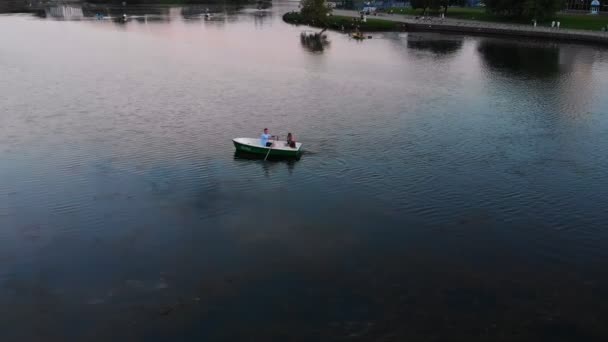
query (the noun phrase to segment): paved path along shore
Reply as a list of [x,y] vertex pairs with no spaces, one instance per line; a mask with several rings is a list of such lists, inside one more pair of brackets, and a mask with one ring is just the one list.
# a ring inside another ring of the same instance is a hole
[[[398,14],[383,14],[376,16],[369,16],[368,18],[379,19],[405,23],[404,30],[412,31],[453,32],[467,34],[481,34],[536,38],[574,41],[590,43],[608,44],[608,32],[580,30],[576,30],[564,28],[554,28],[529,25],[496,23],[471,20],[455,19],[448,18],[442,19],[435,17],[430,20],[423,20],[410,16]],[[361,17],[357,11],[345,10],[333,10],[334,15],[353,17]]]

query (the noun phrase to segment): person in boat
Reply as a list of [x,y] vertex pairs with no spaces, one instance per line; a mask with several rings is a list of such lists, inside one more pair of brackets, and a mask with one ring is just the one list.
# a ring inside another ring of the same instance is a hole
[[292,148],[295,148],[296,146],[295,139],[291,132],[290,132],[287,134],[286,145]]
[[267,147],[271,147],[272,146],[272,142],[269,142],[269,138],[270,140],[272,136],[268,133],[268,128],[264,128],[263,133],[262,133],[260,138],[261,140],[261,146]]

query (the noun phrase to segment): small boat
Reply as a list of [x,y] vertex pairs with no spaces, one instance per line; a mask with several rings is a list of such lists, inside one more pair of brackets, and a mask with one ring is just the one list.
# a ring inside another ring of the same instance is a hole
[[365,36],[361,33],[352,33],[351,36],[354,39],[360,40],[364,40],[365,38]]
[[269,140],[273,142],[273,146],[269,147],[262,146],[260,138],[236,138],[232,140],[237,151],[252,154],[258,154],[263,157],[267,155],[270,157],[299,157],[301,151],[302,143],[296,142],[295,148],[288,146],[286,141],[276,140]]

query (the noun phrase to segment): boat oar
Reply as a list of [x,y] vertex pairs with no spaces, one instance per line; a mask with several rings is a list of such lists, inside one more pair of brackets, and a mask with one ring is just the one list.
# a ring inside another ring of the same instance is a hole
[[264,161],[266,161],[268,157],[270,152],[272,149],[272,143],[271,146],[270,146],[268,151],[264,159]]

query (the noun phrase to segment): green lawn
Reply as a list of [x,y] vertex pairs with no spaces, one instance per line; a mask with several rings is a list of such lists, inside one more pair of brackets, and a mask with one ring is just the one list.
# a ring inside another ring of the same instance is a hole
[[[489,21],[496,21],[500,18],[486,12],[483,8],[459,8],[449,8],[448,11],[447,17],[461,19],[469,19]],[[402,8],[394,8],[390,10],[394,13],[410,15],[422,15],[422,9]],[[439,12],[430,10],[431,15],[435,15],[439,14]]]
[[[602,27],[608,24],[608,16],[596,15],[574,14],[558,14],[553,18],[543,22],[539,22],[538,25],[545,26],[549,26],[552,20],[560,21],[562,28],[589,30],[601,30]],[[532,23],[528,20],[516,20],[512,18],[497,16],[486,12],[484,8],[448,8],[447,18],[475,20],[491,22],[501,22],[527,24]],[[423,11],[419,9],[415,10],[409,8],[392,8],[392,13],[411,15],[421,15]],[[438,14],[432,12],[431,15]]]
[[320,23],[305,22],[299,13],[292,12],[290,13],[286,13],[283,17],[284,21],[294,24],[303,24],[318,27],[324,27],[326,26],[331,29],[338,30],[342,30],[342,28],[347,31],[351,31],[358,27],[362,31],[368,32],[377,31],[399,31],[403,24],[398,22],[394,22],[380,19],[368,18],[366,22],[362,22],[359,20],[351,17],[339,16],[331,16],[327,18],[326,24],[321,25]]
[[385,20],[379,19],[367,18],[366,22],[362,22],[358,21],[354,24],[353,18],[349,17],[337,16],[330,16],[329,19],[329,27],[333,29],[341,30],[343,26],[345,30],[349,30],[353,28],[353,24],[359,27],[360,30],[365,31],[397,31],[402,24],[397,22],[393,22]]
[[[570,29],[578,29],[599,31],[603,27],[608,25],[608,16],[598,15],[564,14],[557,14],[555,18],[538,24],[540,26],[550,26],[551,20],[561,21],[561,28]],[[531,25],[531,22],[527,20],[523,21],[498,16],[488,13],[482,8],[449,8],[447,16],[448,18],[475,20],[490,22],[500,22],[515,23]],[[366,23],[357,23],[362,31],[398,31],[402,28],[401,24],[371,17],[368,18]],[[348,17],[332,16],[328,18],[327,27],[334,29],[339,30],[343,27],[347,30],[351,29],[353,25],[353,19]],[[298,13],[287,13],[284,17],[285,21],[298,24],[309,24],[312,26],[324,26],[313,23],[304,23]],[[418,15],[422,14],[420,9],[415,11],[410,8],[397,8],[392,11],[397,14]]]
[[599,31],[603,27],[608,24],[608,17],[601,15],[585,15],[563,14],[558,14],[555,19],[561,22],[561,28],[567,28],[589,30],[594,30]]

